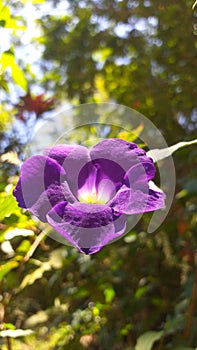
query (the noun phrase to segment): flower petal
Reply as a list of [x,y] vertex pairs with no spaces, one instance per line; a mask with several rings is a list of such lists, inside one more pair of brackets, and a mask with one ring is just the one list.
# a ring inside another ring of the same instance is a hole
[[144,161],[144,159],[142,162],[138,163],[130,168],[127,172],[125,176],[125,183],[129,188],[130,186],[133,188],[139,186],[143,183],[149,184],[148,183],[148,181],[153,179],[155,175],[156,170],[154,165],[152,159],[148,158]]
[[62,166],[65,170],[66,174],[66,180],[73,195],[77,197],[78,193],[78,175],[84,165],[90,161],[89,151],[86,147],[78,145],[71,146],[67,145],[57,145],[48,150],[48,156],[57,160]]
[[80,203],[75,203],[72,205],[63,202],[56,205],[47,215],[48,222],[51,226],[68,240],[72,244],[78,248],[81,252],[85,252],[87,254],[92,254],[97,252],[106,244],[124,233],[126,228],[126,219],[123,215],[113,222],[113,211],[108,207],[104,205],[96,205]]
[[75,147],[79,147],[77,146],[61,144],[57,144],[50,148],[46,148],[43,153],[44,155],[49,157],[55,160],[61,165],[63,164],[67,156],[73,151]]
[[67,202],[64,203],[59,203],[62,205],[56,206],[56,212],[59,216],[61,218],[67,223],[76,227],[93,228],[98,227],[105,226],[113,222],[112,212],[111,209],[104,205],[94,204],[89,204],[77,202],[73,204],[70,204]]
[[43,222],[47,222],[46,214],[58,203],[63,202],[61,201],[66,201],[70,203],[73,203],[77,201],[75,197],[72,194],[69,189],[67,182],[64,182],[61,186],[53,184],[48,187],[40,196],[36,202],[29,209],[33,215],[34,214],[37,217]]
[[22,165],[20,177],[17,185],[13,192],[18,202],[20,207],[30,209],[37,201],[43,192],[45,192],[51,185],[56,186],[60,185],[60,177],[63,181],[65,178],[65,172],[63,168],[54,160],[44,156],[40,155],[36,156],[33,156],[25,161],[23,165]]
[[36,202],[29,208],[28,208],[32,214],[39,218],[42,222],[47,222],[47,218],[46,217],[47,213],[52,209],[54,205],[65,200],[65,198],[63,194],[62,189],[59,185],[51,185],[47,190],[43,191]]
[[117,164],[125,171],[126,171],[134,165],[143,161],[145,161],[148,159],[144,150],[138,147],[136,144],[125,141],[120,139],[112,138],[113,139],[109,139],[103,140],[94,146],[90,151],[90,156],[92,160],[100,158],[101,159],[102,158],[113,161]]
[[155,191],[151,189],[150,188],[149,193],[148,200],[146,210],[146,212],[153,211],[160,209],[163,209],[165,206],[165,200],[166,196],[163,192],[157,191]]
[[124,214],[130,215],[133,214],[139,214],[164,208],[165,206],[165,195],[163,192],[159,192],[149,188],[148,193],[144,192],[139,189],[129,189],[127,186],[123,185],[116,195],[108,204],[114,211],[117,215]]

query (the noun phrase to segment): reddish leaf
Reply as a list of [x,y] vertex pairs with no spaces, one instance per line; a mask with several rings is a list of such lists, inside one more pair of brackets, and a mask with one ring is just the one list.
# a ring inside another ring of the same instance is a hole
[[139,108],[140,104],[140,102],[138,101],[134,101],[132,105],[133,108],[135,109]]
[[55,99],[49,98],[50,99],[45,99],[45,94],[41,94],[34,97],[28,91],[27,95],[24,96],[20,98],[20,102],[16,105],[15,106],[18,110],[18,112],[16,116],[17,118],[18,119],[24,122],[26,121],[23,114],[25,111],[30,112],[35,112],[37,118],[39,118],[44,112],[54,109]]

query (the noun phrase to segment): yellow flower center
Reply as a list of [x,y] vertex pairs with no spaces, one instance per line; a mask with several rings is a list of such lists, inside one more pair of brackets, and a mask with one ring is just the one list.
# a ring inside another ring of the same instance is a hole
[[86,183],[82,188],[79,189],[78,194],[78,199],[80,202],[92,204],[106,204],[112,197],[115,193],[115,187],[112,181],[108,179],[103,179],[99,184],[97,189],[95,184],[90,184],[92,185],[88,187]]
[[90,192],[86,190],[80,191],[80,193],[78,197],[79,201],[82,202],[92,204],[105,204],[108,200],[109,199],[103,196],[105,195],[97,194],[96,189],[92,189],[92,191]]

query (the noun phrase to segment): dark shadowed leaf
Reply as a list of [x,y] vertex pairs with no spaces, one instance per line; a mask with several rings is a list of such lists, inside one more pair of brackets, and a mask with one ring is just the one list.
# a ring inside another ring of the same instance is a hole
[[153,346],[154,342],[160,340],[163,334],[163,331],[158,332],[154,331],[149,331],[145,333],[138,338],[137,343],[135,347],[135,350],[151,350]]

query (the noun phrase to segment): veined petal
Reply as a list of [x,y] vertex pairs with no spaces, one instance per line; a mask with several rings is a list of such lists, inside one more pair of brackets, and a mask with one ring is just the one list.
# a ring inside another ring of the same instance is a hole
[[60,179],[65,179],[65,172],[63,168],[54,160],[44,156],[39,155],[37,156],[33,156],[25,161],[22,166],[19,181],[16,187],[13,192],[13,193],[21,207],[24,208],[30,209],[35,203],[43,192],[51,185],[60,185]]
[[98,227],[105,226],[113,222],[112,211],[109,207],[104,205],[98,204],[89,204],[77,202],[72,204],[66,203],[68,202],[63,202],[56,206],[55,212],[59,215],[60,219],[62,219],[66,222],[76,227],[93,228]]
[[102,205],[93,205],[81,203],[75,203],[72,205],[63,202],[58,204],[48,213],[47,217],[49,224],[72,244],[78,248],[81,252],[85,252],[87,254],[92,254],[98,251],[109,242],[125,232],[126,226],[126,218],[123,216],[114,221],[113,220],[113,213],[110,207]]
[[[79,145],[67,147],[66,145],[62,147],[59,147],[63,145],[58,145],[53,147],[52,150],[53,150],[51,154],[55,157],[55,153],[56,149],[61,151],[59,154],[57,151],[57,159],[61,162],[62,166],[65,170],[66,174],[66,180],[71,191],[76,198],[78,194],[78,176],[81,170],[90,160],[89,152],[87,148]],[[54,147],[56,147],[54,151],[53,149]],[[65,154],[65,159],[64,157]]]
[[125,172],[134,165],[143,161],[147,160],[147,157],[145,151],[139,148],[136,144],[125,141],[120,139],[112,138],[113,139],[109,139],[103,140],[94,146],[90,151],[90,156],[92,160],[99,158],[101,159],[102,158],[113,161],[121,167]]
[[36,202],[32,204],[32,206],[28,208],[32,214],[39,218],[42,222],[47,222],[46,214],[53,208],[53,206],[60,202],[65,201],[65,198],[63,194],[62,189],[59,185],[51,185],[49,188],[41,193]]
[[44,151],[44,155],[49,157],[55,160],[61,165],[63,164],[67,156],[78,146],[70,145],[61,144],[57,144],[50,148],[46,148]]
[[165,206],[165,200],[166,196],[163,192],[157,191],[155,191],[151,189],[150,188],[149,193],[148,200],[146,210],[146,212],[153,211],[160,209],[163,209]]
[[127,186],[123,185],[116,195],[108,204],[112,208],[116,214],[125,214],[130,215],[135,214],[139,214],[164,208],[165,206],[165,194],[162,192],[158,192],[154,190],[149,188],[148,192],[137,189],[128,188]]
[[59,185],[52,184],[42,193],[38,199],[32,206],[32,207],[28,209],[37,217],[43,222],[47,222],[46,214],[58,203],[62,202],[62,201],[66,202],[73,203],[77,201],[75,197],[71,193],[67,183],[66,184],[66,180],[63,184]]
[[[148,158],[144,161],[144,159],[142,162],[138,163],[130,168],[125,175],[125,182],[129,187],[131,184],[132,188],[138,186],[142,183],[144,183],[148,184],[148,181],[153,179],[155,175],[156,170],[154,165],[152,159]],[[126,180],[128,180],[128,184],[127,182]]]

